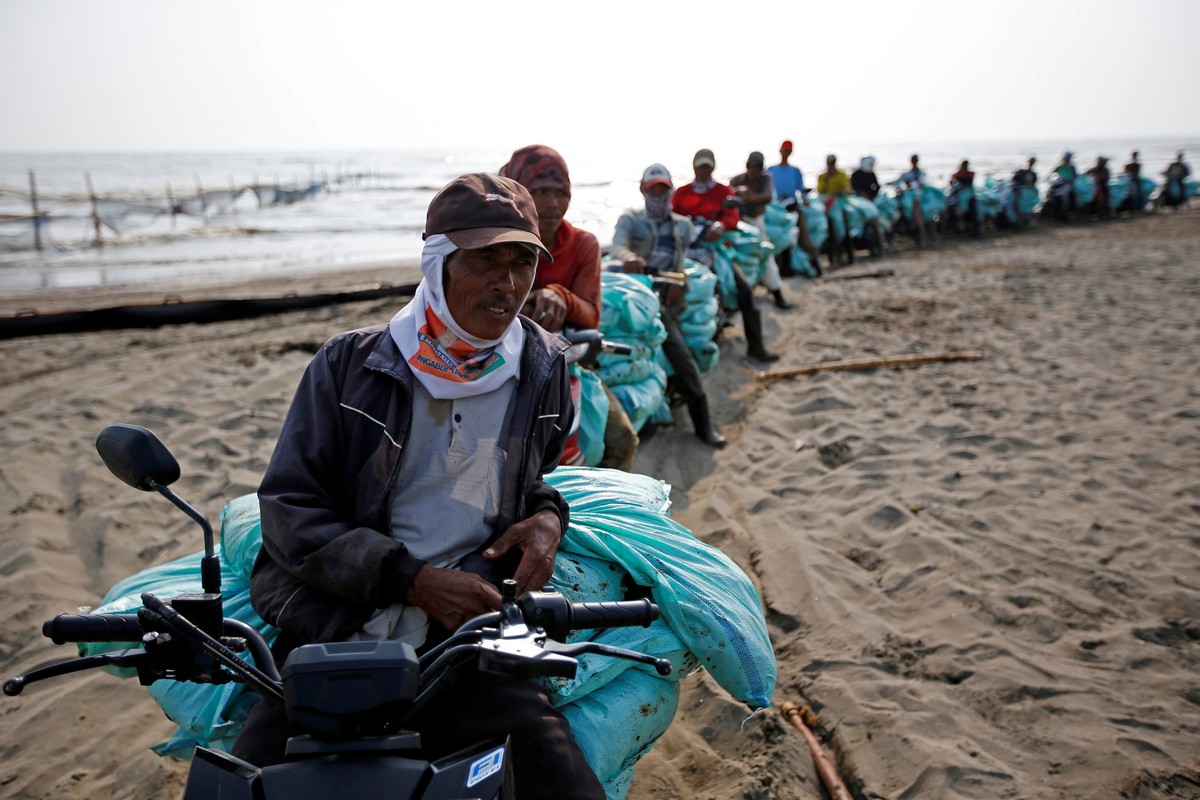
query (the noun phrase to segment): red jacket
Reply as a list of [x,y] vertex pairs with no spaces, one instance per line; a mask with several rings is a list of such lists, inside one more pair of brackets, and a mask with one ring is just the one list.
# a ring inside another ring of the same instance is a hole
[[552,263],[539,259],[532,290],[547,288],[562,296],[567,308],[565,319],[567,324],[586,329],[598,328],[600,320],[600,248],[596,237],[585,231],[579,230],[563,219],[558,230],[556,240],[551,247]]
[[709,221],[720,221],[727,230],[735,229],[739,220],[739,212],[737,208],[724,208],[722,204],[726,198],[735,194],[734,190],[729,186],[718,182],[704,193],[697,193],[692,182],[682,186],[675,191],[672,200],[672,211],[694,219],[702,217]]

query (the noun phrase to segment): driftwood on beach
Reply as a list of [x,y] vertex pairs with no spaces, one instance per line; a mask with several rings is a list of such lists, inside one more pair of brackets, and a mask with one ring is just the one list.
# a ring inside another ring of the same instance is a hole
[[888,356],[852,359],[814,363],[791,368],[782,368],[759,372],[756,376],[756,380],[761,383],[767,383],[792,377],[811,374],[821,371],[857,370],[881,367],[918,365],[937,362],[966,361],[974,361],[983,359],[983,351],[972,350],[966,351]]
[[859,271],[828,274],[818,279],[823,282],[828,281],[851,280],[878,278],[888,277],[894,275],[895,271],[889,268],[885,268],[867,271]]

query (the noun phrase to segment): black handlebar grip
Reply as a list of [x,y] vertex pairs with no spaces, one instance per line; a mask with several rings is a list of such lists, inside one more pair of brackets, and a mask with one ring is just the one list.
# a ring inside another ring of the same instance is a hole
[[659,607],[647,598],[634,601],[580,603],[572,605],[572,617],[570,626],[572,630],[608,628],[630,626],[647,626],[660,616]]
[[137,616],[133,614],[69,614],[63,613],[43,623],[42,634],[57,644],[63,644],[69,642],[141,642],[143,637],[143,632],[139,626]]
[[606,339],[603,347],[604,351],[616,355],[632,355],[633,349],[631,345],[607,341]]

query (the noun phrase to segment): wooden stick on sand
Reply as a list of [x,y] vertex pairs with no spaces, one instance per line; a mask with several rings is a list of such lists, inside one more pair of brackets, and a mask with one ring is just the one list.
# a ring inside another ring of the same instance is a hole
[[895,274],[893,269],[887,268],[869,271],[857,271],[842,273],[832,273],[821,276],[818,280],[822,282],[841,280],[850,280],[876,278],[888,277]]
[[803,709],[788,700],[780,704],[780,712],[804,737],[818,774],[833,800],[852,800],[851,795],[826,756],[816,736],[806,723],[806,719],[815,719],[815,715],[806,705]]
[[975,350],[950,352],[888,356],[842,360],[814,363],[791,368],[784,368],[762,371],[756,375],[756,380],[761,383],[767,383],[796,376],[812,374],[821,371],[836,371],[866,369],[878,367],[917,365],[936,362],[965,361],[977,361],[983,358],[983,351]]

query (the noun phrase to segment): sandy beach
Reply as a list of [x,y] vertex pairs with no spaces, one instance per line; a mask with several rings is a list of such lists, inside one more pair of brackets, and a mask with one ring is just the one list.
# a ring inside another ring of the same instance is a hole
[[[853,269],[889,268],[893,275],[857,280],[788,280],[797,309],[781,313],[762,300],[768,342],[784,355],[777,368],[848,358],[979,349],[981,361],[833,372],[763,383],[745,357],[740,324],[725,330],[719,367],[704,377],[715,417],[731,444],[721,452],[702,446],[684,421],[643,443],[633,469],[671,484],[675,518],[738,561],[760,589],[779,664],[776,708],[751,716],[704,674],[688,677],[676,723],[640,765],[629,798],[787,800],[825,797],[803,740],[776,712],[784,700],[813,708],[818,733],[855,798],[1200,798],[1200,361],[1200,214],[1193,211],[947,242],[930,251],[902,250]],[[110,422],[133,422],[156,431],[182,464],[178,491],[212,519],[224,503],[256,488],[301,371],[321,342],[340,330],[387,320],[397,301],[386,299],[213,324],[0,340],[0,672],[5,678],[70,654],[40,637],[42,620],[96,601],[115,582],[143,568],[199,550],[199,530],[161,498],[127,488],[103,469],[92,443]],[[18,698],[0,698],[0,798],[177,798],[186,768],[148,751],[174,729],[139,685],[93,671],[33,686]],[[404,283],[415,274],[410,267],[292,282],[285,291],[340,291],[377,282]],[[78,306],[78,295],[0,296],[0,314]],[[190,288],[200,297],[281,294],[277,285]],[[89,305],[160,300],[140,290],[87,296]]]

